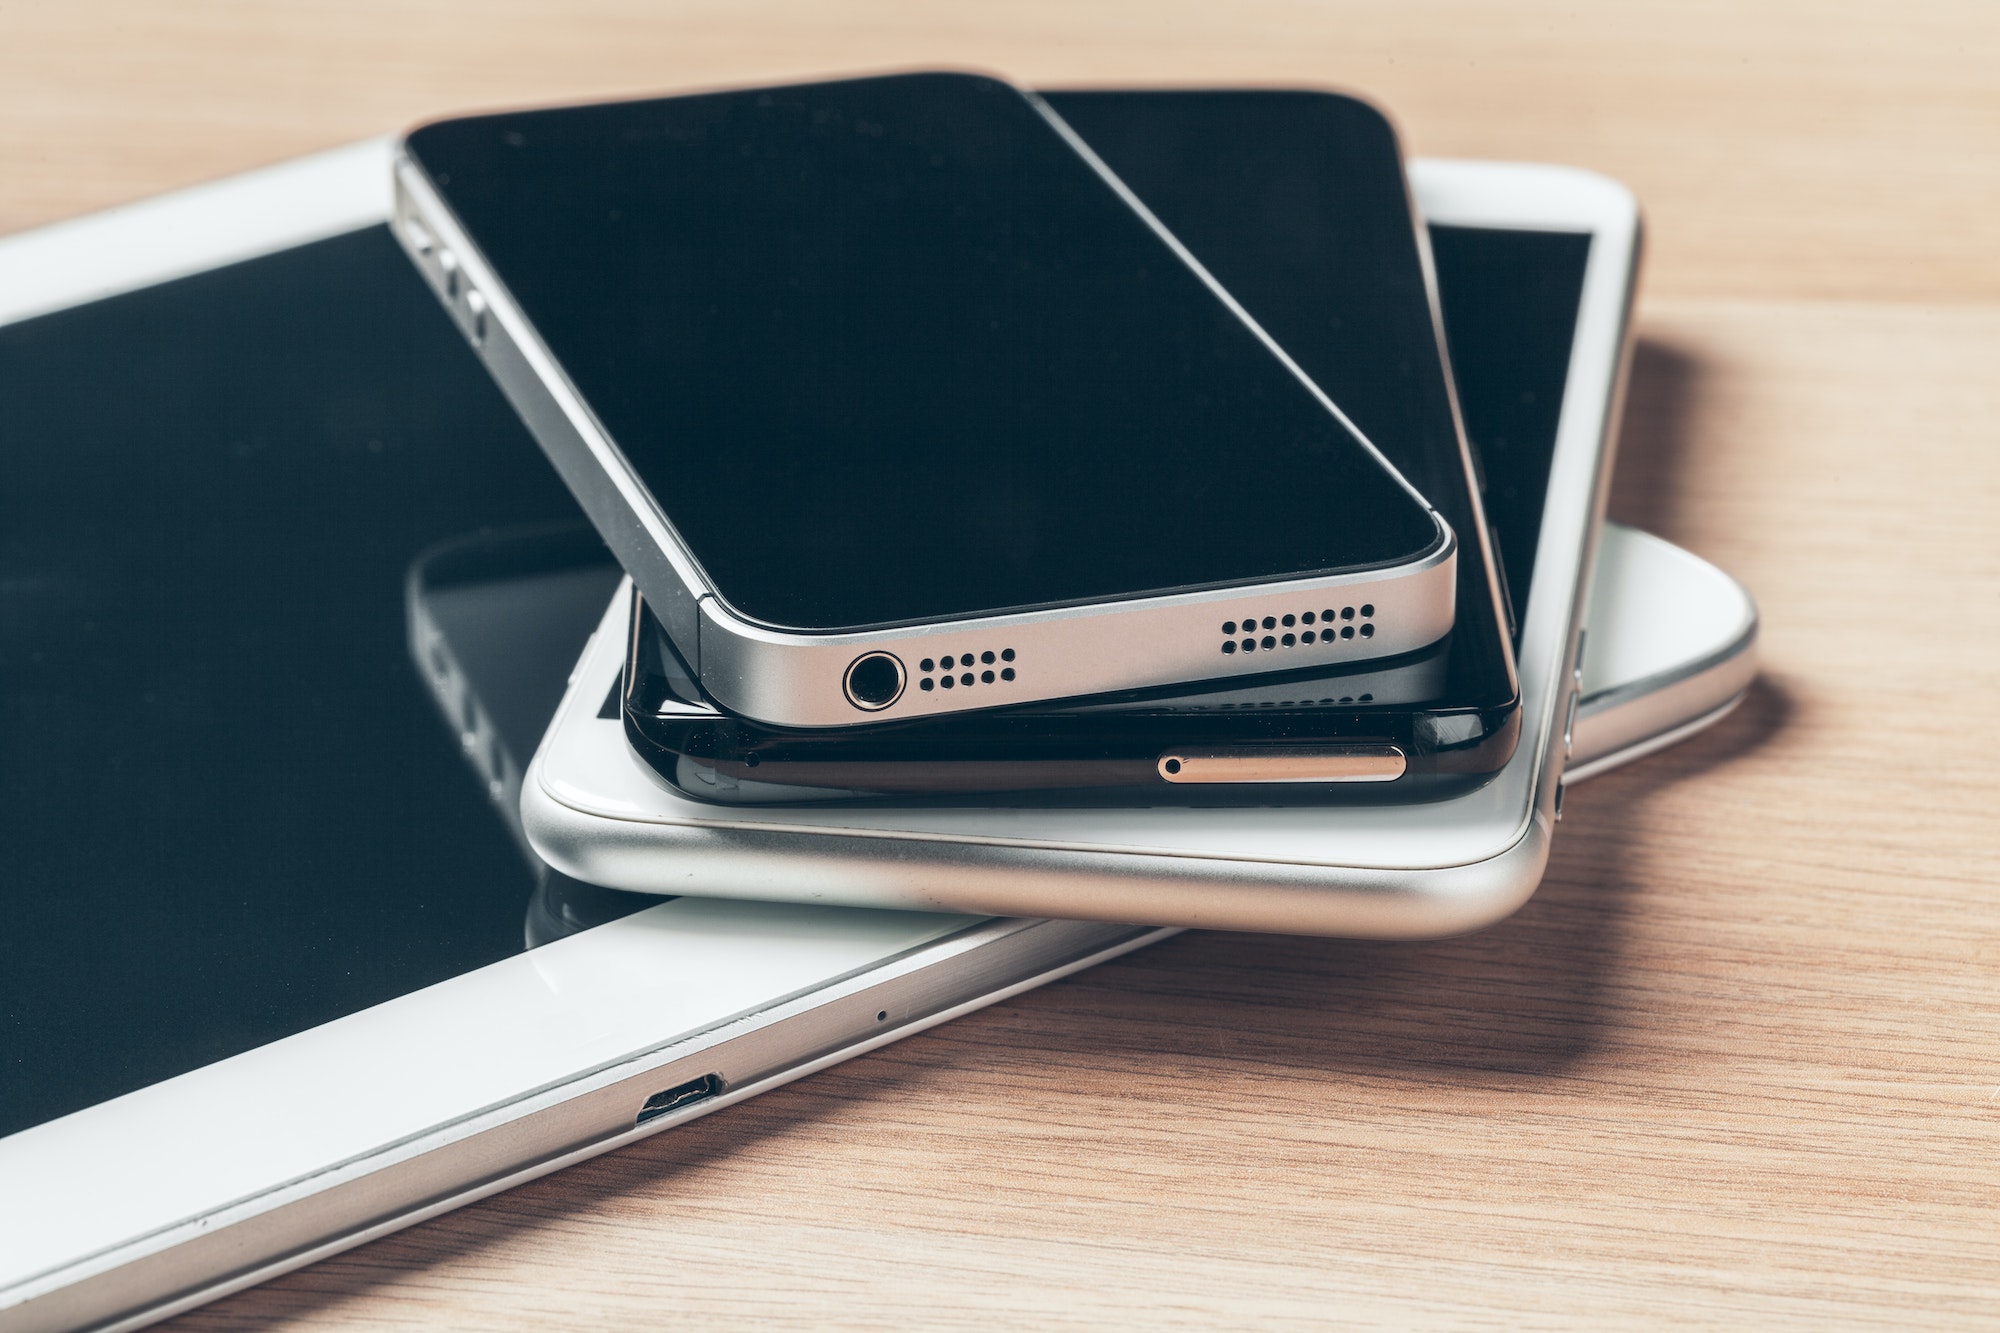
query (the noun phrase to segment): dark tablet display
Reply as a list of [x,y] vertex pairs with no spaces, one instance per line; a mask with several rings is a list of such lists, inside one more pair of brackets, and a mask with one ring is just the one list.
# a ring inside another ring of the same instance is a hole
[[[581,519],[568,494],[390,237],[378,227],[0,329],[0,429],[8,470],[0,501],[0,1109],[2,1135],[405,994],[519,951],[537,877],[488,803],[409,659],[403,585],[412,560],[433,543],[487,526]],[[568,665],[534,687],[552,714]],[[558,659],[573,664],[590,625]]]

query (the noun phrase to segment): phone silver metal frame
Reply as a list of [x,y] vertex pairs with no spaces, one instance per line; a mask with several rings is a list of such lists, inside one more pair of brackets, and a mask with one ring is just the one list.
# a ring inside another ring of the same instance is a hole
[[[773,725],[817,728],[939,714],[1401,655],[1438,642],[1454,623],[1458,537],[1363,434],[1045,103],[1029,94],[1037,109],[1392,477],[1430,513],[1437,530],[1433,547],[1409,563],[1380,569],[851,632],[810,632],[758,623],[728,605],[473,240],[400,144],[394,166],[394,232],[645,597],[707,693],[733,712]],[[854,667],[880,655],[893,660],[899,688],[885,701],[860,701],[847,685]],[[1348,614],[1338,639],[1306,634],[1288,620],[1328,611]],[[1223,653],[1225,624],[1257,624],[1256,651]],[[956,671],[921,671],[921,664],[970,655],[976,661]]]

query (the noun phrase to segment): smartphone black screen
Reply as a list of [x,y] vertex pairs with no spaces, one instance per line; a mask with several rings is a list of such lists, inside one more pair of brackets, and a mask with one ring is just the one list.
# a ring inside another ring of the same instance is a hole
[[871,627],[1397,565],[1433,550],[1440,536],[1431,516],[1016,88],[974,76],[932,73],[441,121],[411,133],[407,147],[727,601],[753,621],[815,629]]

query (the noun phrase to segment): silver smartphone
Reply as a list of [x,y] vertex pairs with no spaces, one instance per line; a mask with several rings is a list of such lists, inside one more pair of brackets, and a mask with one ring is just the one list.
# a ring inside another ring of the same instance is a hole
[[537,851],[566,874],[622,889],[1038,915],[1340,935],[1416,936],[1470,929],[1510,912],[1531,894],[1545,862],[1579,689],[1579,634],[1611,460],[1639,241],[1638,208],[1623,186],[1587,172],[1538,165],[1416,161],[1409,175],[1440,261],[1440,294],[1464,419],[1488,469],[1489,511],[1522,605],[1517,647],[1522,696],[1521,739],[1511,758],[1484,787],[1443,800],[1321,807],[1271,802],[1243,810],[1067,804],[840,808],[796,804],[718,808],[665,790],[634,756],[619,722],[599,717],[623,663],[627,606],[614,602],[523,785],[523,823]]
[[[24,518],[6,552],[9,660],[7,749],[51,799],[7,806],[0,1034],[0,1331],[138,1327],[697,1116],[1173,933],[1115,924],[987,918],[696,899],[580,899],[530,864],[501,814],[538,709],[550,708],[615,570],[567,562],[520,587],[449,574],[435,559],[471,528],[578,518],[505,405],[412,277],[385,230],[389,144],[378,141],[0,241],[0,369],[10,421],[49,449],[12,482]],[[1592,659],[1640,673],[1597,682],[1577,724],[1580,756],[1595,719],[1644,744],[1715,713],[1683,688],[1747,660],[1746,599],[1725,577],[1663,543],[1644,541],[1616,568],[1643,642],[1599,641]],[[115,506],[137,533],[164,496],[208,517],[134,553],[78,538],[75,505]],[[283,594],[244,595],[260,561],[274,565]],[[501,631],[530,607],[539,619],[526,643]],[[331,629],[351,655],[312,655]],[[341,560],[308,538],[339,533]]]
[[1428,403],[1391,428],[1425,434],[1393,452],[1371,440],[1043,98],[970,74],[913,74],[458,118],[415,128],[401,143],[395,174],[398,236],[622,562],[705,694],[735,714],[774,726],[833,727],[1392,657],[1434,645],[1454,626],[1460,549],[1467,541],[1384,455],[1460,454],[1399,153],[1388,121],[1352,99],[1342,171],[1361,201],[1330,261],[1370,275],[1419,327],[1404,378]]

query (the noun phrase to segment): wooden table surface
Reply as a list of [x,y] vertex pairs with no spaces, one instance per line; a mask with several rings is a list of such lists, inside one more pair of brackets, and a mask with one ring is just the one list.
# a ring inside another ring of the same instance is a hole
[[430,3],[0,5],[0,232],[479,106],[918,65],[985,66],[1036,84],[1298,82],[1368,91],[1396,113],[1412,152],[1575,162],[1624,178],[1649,206],[1651,253],[1614,512],[1723,564],[1755,590],[1765,612],[1764,675],[1746,706],[1708,735],[1573,792],[1542,890],[1514,919],[1466,939],[1415,945],[1192,934],[193,1313],[184,1326],[454,1326],[1244,1324],[1330,1319],[1457,1324],[2000,1322],[2000,632],[2000,7],[1984,0],[1883,3],[1115,4]]

